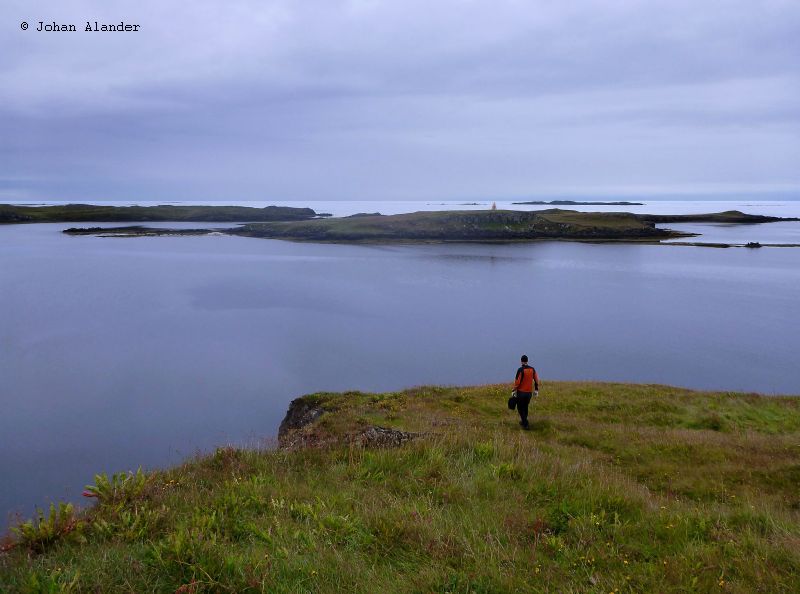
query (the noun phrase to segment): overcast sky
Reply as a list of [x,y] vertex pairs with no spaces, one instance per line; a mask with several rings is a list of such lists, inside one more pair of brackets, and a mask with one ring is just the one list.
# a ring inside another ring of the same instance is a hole
[[[485,0],[196,0],[178,3],[159,0],[2,0],[0,7],[0,199],[283,200],[356,199],[446,199],[576,195],[628,195],[797,192],[800,187],[800,2],[743,0],[586,1]],[[84,33],[86,21],[140,24],[138,33]],[[76,24],[78,33],[36,33],[39,21]]]

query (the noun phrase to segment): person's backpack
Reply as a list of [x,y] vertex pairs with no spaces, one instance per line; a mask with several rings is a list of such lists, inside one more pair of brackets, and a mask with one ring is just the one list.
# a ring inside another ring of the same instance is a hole
[[510,410],[514,410],[516,408],[517,404],[517,391],[513,390],[511,394],[511,396],[508,400],[508,407]]

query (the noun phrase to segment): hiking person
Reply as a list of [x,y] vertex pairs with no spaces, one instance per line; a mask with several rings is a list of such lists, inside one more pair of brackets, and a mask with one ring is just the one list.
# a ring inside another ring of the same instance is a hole
[[516,373],[514,385],[514,392],[516,396],[516,407],[521,419],[520,424],[524,429],[528,429],[529,425],[528,420],[528,407],[531,400],[532,396],[538,396],[539,384],[539,378],[535,368],[528,365],[528,359],[527,355],[521,355],[521,366]]

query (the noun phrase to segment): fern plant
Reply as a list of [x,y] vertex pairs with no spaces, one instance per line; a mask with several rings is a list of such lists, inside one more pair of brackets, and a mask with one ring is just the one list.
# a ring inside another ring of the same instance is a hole
[[123,509],[113,512],[106,517],[95,517],[92,522],[92,530],[97,534],[106,538],[116,537],[128,542],[133,542],[142,538],[152,530],[160,517],[158,511],[142,506],[135,505],[132,509]]
[[101,504],[129,501],[138,497],[143,491],[147,481],[147,476],[140,467],[136,473],[128,472],[113,473],[110,479],[106,473],[95,475],[95,485],[87,485],[83,496],[97,498]]
[[37,552],[42,552],[50,545],[67,535],[80,530],[83,524],[75,515],[73,504],[60,502],[57,507],[54,503],[50,504],[49,512],[46,516],[43,510],[37,509],[36,517],[12,529],[19,536],[19,544],[26,546],[31,550]]

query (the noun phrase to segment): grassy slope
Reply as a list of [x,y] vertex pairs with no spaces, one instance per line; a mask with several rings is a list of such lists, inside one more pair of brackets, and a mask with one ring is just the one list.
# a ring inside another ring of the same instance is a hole
[[798,592],[800,583],[800,399],[689,391],[661,386],[556,382],[547,384],[532,408],[533,431],[523,432],[505,406],[506,386],[463,388],[419,388],[392,394],[319,394],[307,397],[337,408],[306,429],[321,438],[342,436],[370,424],[427,432],[428,436],[396,449],[373,449],[344,445],[290,452],[220,449],[214,454],[150,476],[143,491],[126,501],[106,503],[89,512],[81,538],[66,539],[36,556],[19,547],[0,559],[0,590],[36,591],[48,584],[71,585],[78,591],[180,592],[220,591],[319,592],[688,592]]
[[108,206],[69,204],[62,205],[34,207],[30,206],[0,205],[0,223],[51,222],[135,222],[158,221],[190,221],[223,222],[293,220],[309,219],[317,214],[311,209],[304,208],[269,206],[264,208],[258,208],[235,206],[175,206],[169,205],[147,206]]

